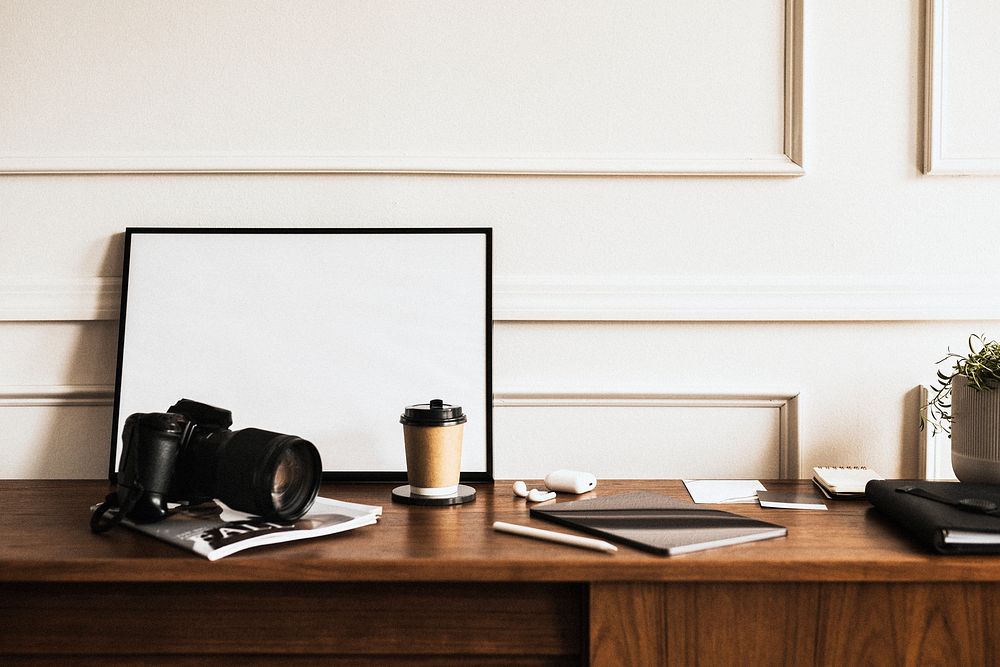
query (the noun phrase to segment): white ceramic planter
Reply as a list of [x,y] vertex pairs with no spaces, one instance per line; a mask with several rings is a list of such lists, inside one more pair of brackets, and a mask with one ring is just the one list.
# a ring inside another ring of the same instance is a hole
[[984,391],[968,387],[966,376],[958,375],[952,379],[952,413],[951,428],[952,462],[955,475],[960,481],[970,483],[1000,483],[1000,388]]

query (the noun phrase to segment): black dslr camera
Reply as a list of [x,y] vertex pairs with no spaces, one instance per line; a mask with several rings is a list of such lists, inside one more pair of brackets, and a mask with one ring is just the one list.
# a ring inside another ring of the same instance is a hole
[[138,523],[158,522],[169,514],[167,502],[196,504],[217,498],[231,508],[271,520],[290,521],[301,517],[313,503],[321,483],[322,465],[319,453],[313,444],[299,437],[251,428],[231,431],[231,411],[182,398],[165,413],[136,413],[128,417],[122,431],[123,449],[117,488],[95,512],[91,524],[96,533],[108,529],[117,522],[103,519],[110,509],[118,507],[117,520],[124,516]]

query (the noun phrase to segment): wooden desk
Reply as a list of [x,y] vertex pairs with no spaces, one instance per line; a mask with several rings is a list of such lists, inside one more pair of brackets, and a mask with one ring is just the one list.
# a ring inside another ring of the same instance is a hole
[[[326,485],[322,495],[384,506],[382,523],[341,535],[249,551],[213,563],[121,527],[101,536],[88,532],[88,506],[104,497],[106,484],[83,481],[0,481],[0,664],[32,663],[230,665],[236,653],[244,664],[569,665],[717,665],[1000,664],[1000,558],[933,556],[920,551],[862,501],[836,501],[827,512],[760,509],[750,505],[730,505],[726,509],[787,525],[789,537],[670,558],[659,557],[623,547],[613,556],[494,532],[490,526],[495,519],[555,527],[527,517],[525,501],[510,495],[510,482],[479,486],[479,498],[470,505],[443,509],[395,505],[388,499],[392,485]],[[601,482],[596,492],[603,495],[642,488],[687,499],[681,482]],[[791,488],[804,482],[764,482],[771,489]]]

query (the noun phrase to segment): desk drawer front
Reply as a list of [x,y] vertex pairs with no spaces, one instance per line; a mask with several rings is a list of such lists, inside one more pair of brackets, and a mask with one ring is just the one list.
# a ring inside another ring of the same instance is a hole
[[632,666],[689,665],[811,665],[837,667],[847,665],[999,665],[1000,643],[996,630],[1000,621],[1000,583],[922,583],[733,583],[652,583],[594,584],[591,588],[591,667],[628,664]]
[[584,647],[584,587],[569,585],[355,583],[351,584],[249,584],[51,585],[7,585],[0,588],[0,645],[4,656],[106,654],[121,656],[175,656],[179,664],[192,655],[299,655],[330,658],[379,654],[381,664],[392,664],[391,655],[428,658],[428,664],[442,664],[442,656],[487,656],[504,664],[562,664],[563,659],[579,658]]

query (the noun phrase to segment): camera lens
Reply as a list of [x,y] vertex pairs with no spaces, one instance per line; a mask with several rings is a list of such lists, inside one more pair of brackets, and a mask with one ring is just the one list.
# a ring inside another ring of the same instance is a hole
[[298,446],[297,442],[281,449],[271,481],[271,502],[277,514],[293,514],[306,503],[311,503],[317,491],[313,488],[311,470],[312,465],[309,448]]
[[320,455],[313,444],[295,436],[249,428],[233,432],[217,453],[216,481],[218,498],[234,509],[278,520],[294,520],[303,515],[313,503],[321,482],[322,466]]

